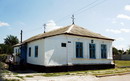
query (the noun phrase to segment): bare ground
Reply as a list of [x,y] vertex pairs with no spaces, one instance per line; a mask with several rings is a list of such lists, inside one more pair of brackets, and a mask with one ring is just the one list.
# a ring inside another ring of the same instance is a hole
[[[32,76],[29,74],[21,74],[17,76],[19,76],[24,77],[19,80],[24,81],[130,81],[130,74],[122,75],[113,76],[99,77],[101,78],[91,75],[69,75],[57,76],[51,77],[39,76],[41,75],[37,76]],[[6,76],[5,78],[10,78],[10,79],[12,78],[15,79],[13,78],[17,79],[19,77],[15,77],[11,76],[13,77]]]

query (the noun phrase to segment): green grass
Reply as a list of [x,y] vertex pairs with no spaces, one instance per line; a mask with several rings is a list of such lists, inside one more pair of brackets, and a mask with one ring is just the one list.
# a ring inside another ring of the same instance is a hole
[[[71,75],[72,72],[60,72],[58,73],[46,73],[41,76],[43,76],[47,77],[56,76],[67,75]],[[72,73],[72,75],[73,75],[73,74]]]
[[117,60],[115,61],[116,67],[117,67],[130,66],[130,61]]
[[34,76],[32,75],[26,75],[26,77],[28,77],[32,78]]
[[24,77],[22,76],[15,76],[22,79],[24,79]]
[[111,74],[115,75],[116,74],[123,73],[130,72],[130,68],[114,68],[116,69],[112,69],[98,70],[93,70],[79,71],[67,72],[53,73],[48,73],[41,75],[44,76],[49,77],[53,76],[57,76],[68,75],[92,75],[99,76]]
[[130,61],[128,61],[116,60],[115,63],[117,68],[110,69],[98,70],[93,70],[79,71],[67,72],[53,73],[48,73],[41,75],[43,76],[50,77],[51,76],[55,76],[68,75],[90,75],[88,74],[97,76],[104,75],[113,74],[111,75],[123,73],[130,72],[130,68],[118,68],[121,67],[126,66],[130,66]]
[[18,79],[4,79],[4,81],[21,81]]

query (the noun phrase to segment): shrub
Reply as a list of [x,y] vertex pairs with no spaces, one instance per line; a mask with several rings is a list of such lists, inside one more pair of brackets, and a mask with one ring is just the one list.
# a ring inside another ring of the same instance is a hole
[[7,57],[7,54],[0,54],[0,60],[1,62],[5,62]]
[[8,65],[0,61],[0,70],[3,69],[1,70],[6,69],[8,68]]

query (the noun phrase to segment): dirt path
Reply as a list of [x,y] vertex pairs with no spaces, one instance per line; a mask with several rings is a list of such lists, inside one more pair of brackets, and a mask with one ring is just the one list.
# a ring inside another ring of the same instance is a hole
[[46,77],[36,76],[32,78],[26,78],[23,80],[28,81],[93,81],[98,79],[94,76],[89,75],[85,76],[78,76],[66,75],[68,76],[64,76],[50,77]]
[[11,79],[18,79],[18,78],[22,80],[20,81],[130,81],[130,74],[122,75],[113,76],[101,77],[100,78],[92,75],[67,75],[59,76],[47,77],[39,75],[35,75],[35,73],[33,74],[19,74],[15,76],[13,75],[6,75],[5,78],[8,79],[6,78]]
[[94,76],[89,75],[77,76],[70,75],[64,76],[50,77],[34,76],[36,77],[30,78],[26,78],[23,80],[28,81],[130,81],[130,74],[126,74],[128,75],[123,75],[119,76],[121,75],[115,76],[111,76],[98,78]]
[[128,75],[119,75],[121,76],[117,75],[119,76],[114,76],[104,77],[100,78],[97,80],[95,81],[130,81],[130,74],[126,74]]

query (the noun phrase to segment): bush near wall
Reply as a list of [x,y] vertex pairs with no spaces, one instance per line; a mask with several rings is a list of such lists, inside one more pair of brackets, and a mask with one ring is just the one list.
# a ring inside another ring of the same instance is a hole
[[0,54],[0,70],[3,69],[7,69],[8,67],[8,66],[5,62],[8,55],[6,54]]
[[1,62],[5,62],[8,55],[6,54],[0,54],[0,60]]
[[0,61],[0,70],[2,70],[6,69],[7,64],[4,63]]

